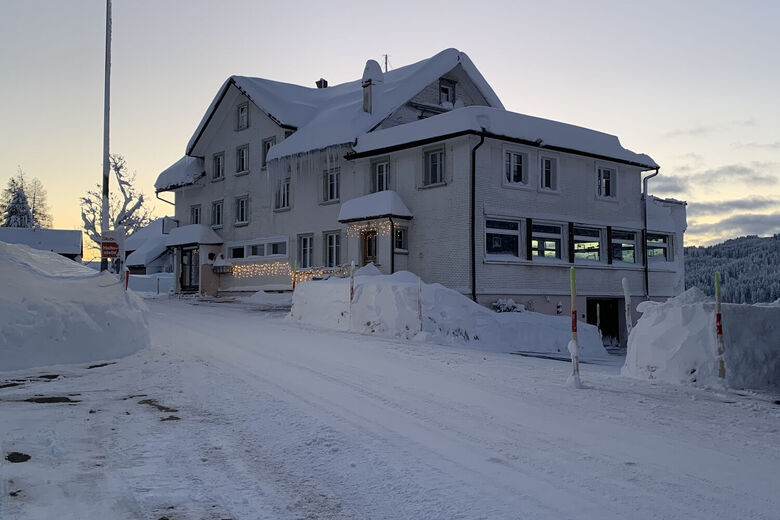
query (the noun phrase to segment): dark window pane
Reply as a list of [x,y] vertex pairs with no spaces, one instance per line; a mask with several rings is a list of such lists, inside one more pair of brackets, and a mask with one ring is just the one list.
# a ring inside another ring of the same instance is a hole
[[494,229],[515,230],[519,229],[518,228],[518,223],[516,222],[505,221],[495,220],[486,220],[486,227]]
[[500,254],[518,256],[518,236],[516,235],[486,233],[486,250],[488,254]]

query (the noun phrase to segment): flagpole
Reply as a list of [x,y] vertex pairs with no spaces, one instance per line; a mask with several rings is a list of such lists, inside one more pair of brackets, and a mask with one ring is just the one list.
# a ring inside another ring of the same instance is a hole
[[[109,118],[110,96],[110,78],[111,56],[111,0],[106,0],[106,40],[104,90],[103,166],[102,204],[101,213],[101,237],[107,235],[110,229],[109,214],[109,175],[110,169],[109,146]],[[101,252],[101,271],[107,270],[107,258],[103,257]]]

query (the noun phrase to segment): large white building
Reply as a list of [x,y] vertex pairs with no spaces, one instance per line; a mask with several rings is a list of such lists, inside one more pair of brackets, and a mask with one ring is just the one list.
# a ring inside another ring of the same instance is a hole
[[410,270],[427,281],[442,283],[486,304],[506,296],[539,312],[568,313],[569,267],[576,267],[582,318],[595,323],[596,304],[600,305],[604,334],[619,334],[622,317],[622,278],[628,279],[633,305],[646,298],[664,299],[683,291],[683,236],[685,225],[685,203],[643,196],[643,179],[654,175],[660,167],[648,156],[625,149],[614,135],[506,111],[494,91],[465,54],[450,48],[426,60],[383,73],[376,62],[369,61],[360,80],[331,87],[322,79],[315,89],[263,79],[233,76],[223,84],[186,147],[186,156],[158,176],[156,192],[174,191],[176,217],[181,225],[166,242],[175,252],[178,290],[215,294],[290,286],[294,269],[300,279],[350,264],[374,262],[383,272]]

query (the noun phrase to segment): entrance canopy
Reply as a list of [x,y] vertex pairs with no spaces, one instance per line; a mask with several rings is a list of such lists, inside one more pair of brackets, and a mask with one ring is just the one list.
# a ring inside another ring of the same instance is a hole
[[397,192],[390,190],[385,190],[360,197],[344,202],[341,207],[338,219],[339,223],[347,223],[359,221],[391,217],[409,220],[413,218],[411,211],[407,208]]
[[171,230],[165,243],[167,247],[181,246],[195,244],[219,245],[223,243],[222,239],[216,232],[206,225],[198,224],[193,224],[175,228]]

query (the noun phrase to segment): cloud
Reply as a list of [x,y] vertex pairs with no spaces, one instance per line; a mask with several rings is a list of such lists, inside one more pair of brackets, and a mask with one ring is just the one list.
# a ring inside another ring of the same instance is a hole
[[699,125],[687,128],[674,130],[664,134],[664,137],[669,138],[687,136],[699,137],[722,131],[730,130],[734,127],[751,127],[756,126],[756,121],[753,117],[748,119],[734,120],[727,123],[715,123],[704,125]]
[[776,142],[768,143],[752,142],[744,143],[740,142],[732,144],[734,148],[745,149],[753,149],[776,150],[780,150],[780,141],[774,141]]
[[701,172],[689,175],[685,177],[690,183],[698,184],[715,182],[722,183],[737,182],[744,183],[748,182],[754,185],[774,185],[778,183],[778,175],[770,170],[774,169],[775,163],[764,163],[754,162],[749,165],[741,164],[734,164],[706,170]]
[[746,210],[751,211],[771,209],[780,205],[780,200],[761,197],[748,197],[748,198],[709,202],[690,202],[688,205],[688,214],[694,216],[727,213]]
[[754,235],[765,236],[780,233],[780,211],[768,214],[742,214],[734,215],[713,223],[704,223],[700,224],[693,222],[689,223],[688,232],[695,236],[717,234],[723,236],[733,236]]
[[649,188],[651,193],[655,193],[667,195],[676,194],[682,194],[687,193],[690,187],[688,179],[682,177],[658,176],[658,177],[650,180]]

